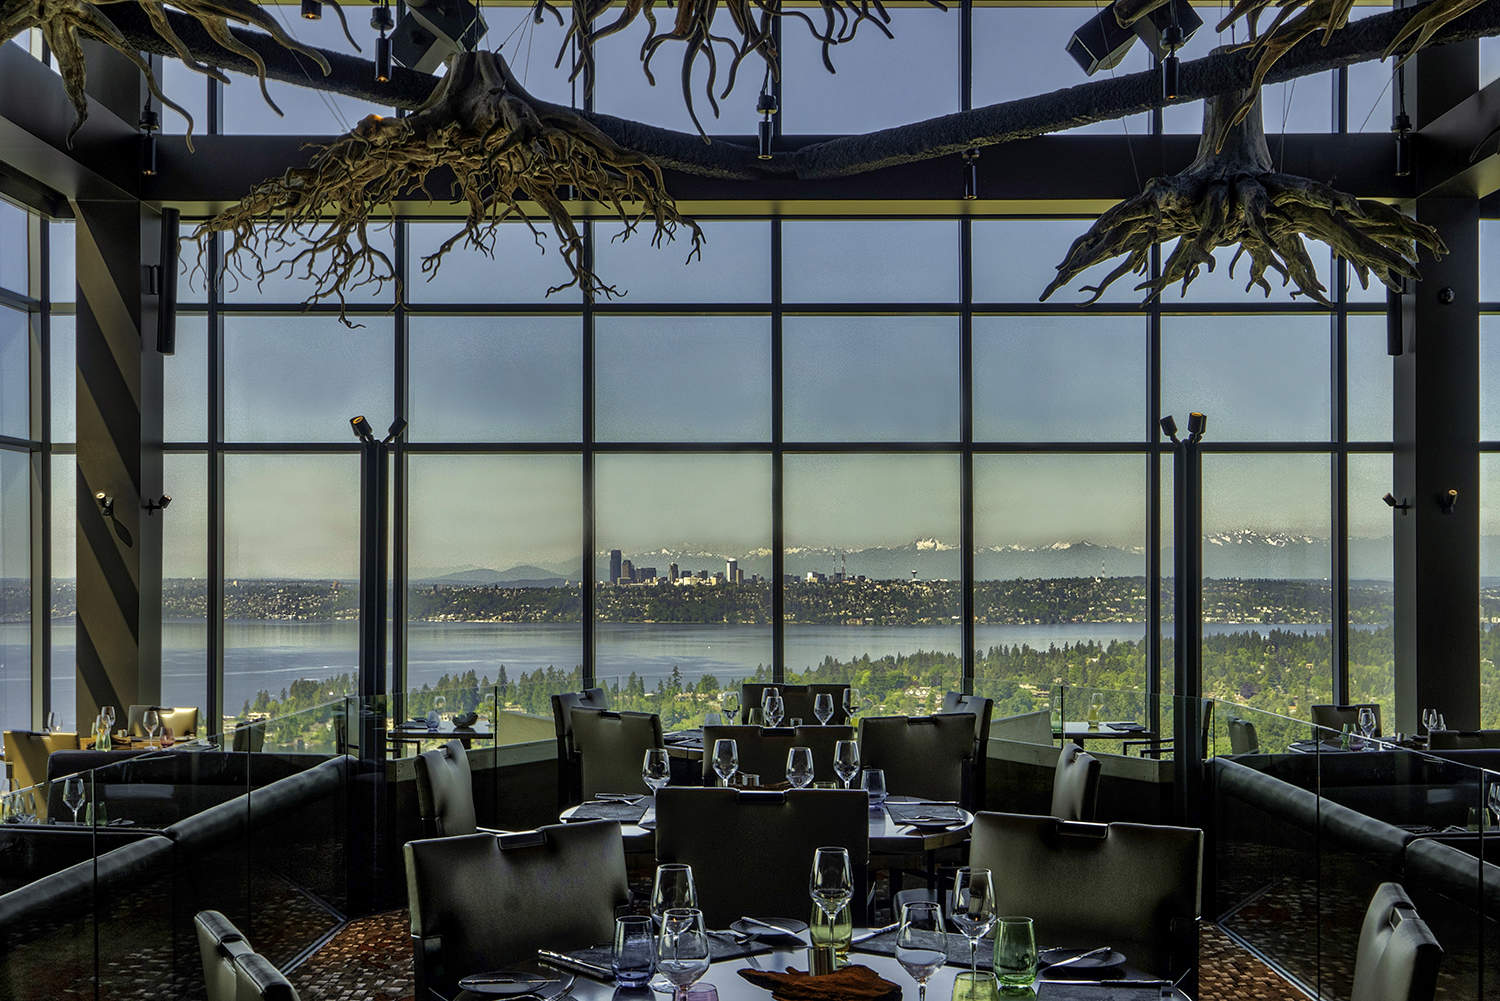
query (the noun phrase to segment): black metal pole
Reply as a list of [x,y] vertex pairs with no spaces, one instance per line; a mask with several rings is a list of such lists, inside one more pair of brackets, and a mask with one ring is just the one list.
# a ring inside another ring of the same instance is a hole
[[361,437],[360,534],[360,622],[357,729],[358,759],[351,764],[355,771],[349,834],[353,875],[349,886],[351,913],[367,913],[376,908],[385,880],[385,852],[383,831],[390,830],[384,766],[387,709],[386,652],[389,502],[389,450],[385,444],[368,435]]
[[1202,498],[1200,441],[1203,423],[1202,415],[1194,414],[1188,436],[1174,443],[1174,691],[1174,782],[1179,820],[1187,826],[1201,826],[1202,750],[1204,738],[1202,712]]

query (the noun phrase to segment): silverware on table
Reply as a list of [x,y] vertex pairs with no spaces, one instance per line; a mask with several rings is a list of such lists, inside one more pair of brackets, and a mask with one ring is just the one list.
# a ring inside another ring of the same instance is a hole
[[541,961],[561,969],[583,974],[592,978],[612,983],[614,979],[614,973],[611,969],[547,949],[539,949],[537,955]]
[[1056,969],[1074,964],[1084,960],[1102,956],[1108,956],[1113,950],[1113,946],[1105,946],[1083,952],[1079,954],[1058,962],[1049,964],[1045,969],[1050,970]]
[[899,929],[899,922],[895,922],[878,928],[871,929],[851,938],[851,945],[860,944],[880,936]]
[[741,919],[741,923],[747,926],[762,928],[780,935],[805,941],[802,932],[770,922],[746,916]]

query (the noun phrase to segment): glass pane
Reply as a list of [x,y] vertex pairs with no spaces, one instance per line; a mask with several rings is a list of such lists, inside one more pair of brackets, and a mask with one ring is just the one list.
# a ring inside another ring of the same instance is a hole
[[[1263,277],[1270,287],[1269,293],[1257,286],[1248,288],[1250,259],[1247,253],[1234,260],[1238,248],[1225,247],[1214,252],[1216,264],[1212,271],[1203,268],[1184,291],[1180,281],[1168,287],[1162,294],[1163,303],[1185,302],[1204,303],[1219,302],[1235,304],[1244,303],[1253,304],[1292,302],[1306,305],[1310,300],[1294,293],[1297,289],[1294,283],[1283,284],[1280,275],[1269,268]],[[1304,247],[1313,263],[1317,279],[1325,290],[1333,288],[1331,251],[1325,244],[1303,238]],[[1177,243],[1163,247],[1162,258],[1164,267]],[[1351,283],[1357,290],[1359,282],[1351,276]],[[1325,292],[1325,296],[1332,301],[1332,292]]]
[[1495,668],[1500,662],[1500,456],[1495,453],[1480,453],[1480,507],[1479,514],[1481,666],[1480,677],[1481,726],[1488,727],[1500,726],[1500,673]]
[[200,718],[206,726],[208,654],[207,647],[208,618],[207,545],[209,523],[207,465],[204,455],[174,453],[163,456],[163,486],[173,500],[169,516],[162,516],[162,696],[163,705],[201,707]]
[[[167,95],[177,104],[185,108],[192,117],[192,131],[194,137],[208,134],[209,118],[207,111],[210,80],[207,76],[190,69],[178,59],[163,59],[159,78]],[[176,110],[153,100],[153,105],[162,115],[162,133],[167,135],[187,132],[188,123]]]
[[581,391],[582,322],[579,316],[512,316],[488,317],[413,317],[409,320],[410,346],[411,441],[579,441],[581,434]]
[[874,455],[788,455],[784,461],[785,569],[787,574],[785,648],[787,679],[853,683],[861,689],[867,713],[919,714],[935,710],[944,691],[957,688],[961,680],[960,583],[958,457],[950,454]]
[[1162,412],[1176,415],[1182,427],[1186,413],[1199,409],[1207,414],[1210,441],[1327,440],[1329,436],[1330,393],[1329,318],[1315,315],[1267,316],[1168,316],[1162,320]]
[[[976,303],[1035,303],[1053,279],[1074,241],[1088,231],[1093,219],[1027,219],[1023,220],[975,220],[972,228],[973,292]],[[1107,262],[1089,270],[1055,293],[1048,301],[1063,306],[1087,300],[1093,293],[1084,291],[1084,287],[1095,284],[1111,271],[1117,262]],[[1107,288],[1100,301],[1107,303],[1136,303],[1144,300],[1145,293],[1133,290],[1141,277],[1126,275]]]
[[208,439],[208,327],[206,315],[180,314],[176,326],[176,349],[174,354],[163,357],[163,439],[172,442],[202,442]]
[[793,441],[956,440],[958,436],[958,320],[947,316],[866,317],[807,316],[785,318],[783,360],[785,437]]
[[327,691],[351,690],[357,676],[359,586],[358,458],[352,455],[229,455],[224,458],[225,603],[224,704],[226,715],[241,716],[248,712],[279,712],[291,708],[295,682],[317,681],[305,698],[324,701]]
[[229,441],[354,441],[348,422],[351,416],[364,413],[379,430],[385,427],[394,402],[391,372],[393,321],[385,317],[370,317],[364,330],[348,330],[333,316],[231,316],[224,318],[225,434]]
[[414,303],[545,303],[561,304],[581,302],[581,293],[576,286],[547,295],[547,289],[568,284],[573,279],[558,249],[557,241],[550,231],[539,229],[535,235],[523,224],[506,224],[497,228],[491,256],[459,242],[443,256],[436,271],[424,271],[423,260],[432,255],[460,229],[457,223],[414,223],[407,226],[410,277],[404,289],[407,300]]
[[71,220],[50,222],[48,232],[49,296],[53,303],[73,303],[76,297],[74,226]]
[[31,721],[31,675],[30,460],[26,452],[0,451],[0,725],[7,729],[27,729]]
[[[528,92],[539,99],[568,106],[574,104],[574,84],[568,80],[571,73],[571,49],[560,66],[555,65],[566,31],[556,18],[544,16],[542,24],[537,24],[530,5],[510,6],[491,5],[479,11],[488,28],[483,47],[501,50],[514,74]],[[581,103],[582,89],[579,85],[578,94]]]
[[73,725],[75,716],[76,660],[76,507],[77,487],[76,464],[73,454],[52,455],[50,472],[51,480],[50,501],[52,521],[50,535],[52,580],[51,613],[51,707],[62,715],[65,727]]
[[1383,719],[1394,719],[1394,655],[1393,520],[1391,511],[1381,499],[1392,483],[1392,458],[1388,454],[1351,454],[1347,460],[1348,480],[1347,504],[1349,571],[1349,690],[1351,702],[1380,702]]
[[0,436],[30,438],[29,386],[30,364],[30,335],[28,313],[0,307]]
[[[550,693],[564,689],[556,671],[567,675],[574,688],[581,684],[582,644],[580,579],[582,563],[582,463],[578,456],[484,456],[414,455],[409,458],[410,512],[407,534],[410,566],[407,688],[452,688],[494,683],[508,686],[501,699],[519,711],[550,720]],[[469,528],[455,534],[454,524]]]
[[[1347,128],[1350,133],[1369,133],[1390,132],[1394,115],[1393,88],[1393,60],[1372,60],[1347,66]],[[1365,8],[1355,7],[1351,20],[1364,11],[1364,16],[1386,12],[1378,8]]]
[[1140,316],[1028,316],[974,317],[974,437],[981,441],[1023,440],[1139,440],[1143,434],[1147,322]]
[[1480,416],[1479,439],[1489,441],[1500,439],[1500,315],[1481,315],[1479,337],[1479,396]]
[[[825,68],[823,47],[800,22],[789,19],[783,23],[783,94],[781,122],[783,132],[841,135],[906,124],[957,111],[960,107],[958,41],[959,19],[953,10],[891,8],[889,29],[896,40],[887,39],[873,24],[860,25],[854,40],[835,45],[828,53],[837,72],[831,75]],[[894,64],[921,68],[920,72],[892,72]]]
[[50,321],[50,380],[51,436],[55,443],[73,442],[76,437],[76,332],[74,317],[53,315]]
[[976,692],[996,699],[996,717],[1046,709],[1048,690],[1056,683],[1110,691],[1146,689],[1146,587],[1145,580],[1146,460],[1140,455],[977,455],[974,463]]
[[1203,459],[1204,590],[1203,667],[1205,692],[1236,692],[1238,702],[1269,711],[1307,719],[1311,704],[1329,701],[1332,695],[1330,509],[1330,458],[1326,455],[1207,455]]
[[1347,434],[1350,441],[1392,441],[1393,408],[1393,366],[1391,357],[1386,353],[1386,321],[1384,316],[1364,316],[1350,315],[1347,326]]
[[[272,247],[267,253],[260,244],[269,274],[263,278],[255,272],[252,259],[245,253],[232,260],[220,276],[220,293],[222,301],[257,306],[268,304],[301,304],[316,293],[318,283],[312,280],[330,265],[326,254],[311,259],[298,257],[307,247],[309,231],[290,235],[288,247]],[[348,304],[394,304],[395,283],[388,280],[383,283],[355,284],[341,290]],[[369,244],[394,263],[394,240],[392,223],[371,222],[368,234]],[[338,295],[332,295],[320,301],[324,307],[339,306]],[[356,317],[350,322],[381,323],[378,316],[361,321]],[[230,241],[221,238],[220,248],[228,248]],[[383,270],[383,265],[377,262],[373,267]]]
[[956,302],[959,297],[958,272],[958,223],[949,221],[862,221],[818,220],[783,223],[783,296],[787,302]]
[[0,199],[0,287],[22,295],[29,295],[29,283],[28,214],[25,210]]
[[727,303],[760,303],[770,299],[770,225],[761,221],[716,221],[701,224],[704,236],[701,258],[686,261],[692,249],[690,230],[680,227],[674,240],[653,247],[650,233],[643,229],[627,240],[617,239],[602,222],[596,225],[596,269],[602,279],[624,293],[623,305],[662,302]]
[[594,557],[596,612],[595,654],[599,681],[612,688],[611,705],[663,713],[663,726],[702,722],[705,712],[718,709],[718,692],[746,678],[769,677],[772,663],[771,594],[771,460],[766,454],[701,455],[601,455],[596,461],[595,522],[599,548]]
[[764,441],[770,436],[770,323],[767,317],[663,317],[605,316],[596,320],[596,438],[607,441]]
[[1500,219],[1481,219],[1479,225],[1479,295],[1481,303],[1500,302],[1500,273],[1500,268],[1495,267],[1495,262],[1500,262]]
[[1480,72],[1479,87],[1484,87],[1495,80],[1500,78],[1500,38],[1489,37],[1479,39],[1479,66]]

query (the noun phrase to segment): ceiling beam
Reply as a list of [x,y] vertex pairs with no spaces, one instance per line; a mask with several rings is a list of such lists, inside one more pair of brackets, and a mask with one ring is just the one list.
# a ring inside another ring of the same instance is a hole
[[1496,81],[1474,93],[1416,132],[1415,165],[1418,176],[1417,188],[1423,196],[1484,198],[1500,190],[1500,81]]

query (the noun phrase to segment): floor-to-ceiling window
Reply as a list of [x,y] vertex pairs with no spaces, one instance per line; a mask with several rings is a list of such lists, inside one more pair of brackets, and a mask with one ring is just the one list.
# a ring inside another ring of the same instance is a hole
[[33,427],[31,383],[34,344],[38,343],[44,303],[39,293],[39,228],[34,218],[21,209],[0,200],[0,728],[27,728],[32,716],[33,668],[33,525],[32,484],[33,448],[41,429]]

